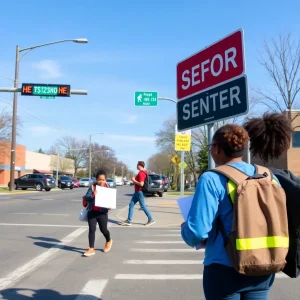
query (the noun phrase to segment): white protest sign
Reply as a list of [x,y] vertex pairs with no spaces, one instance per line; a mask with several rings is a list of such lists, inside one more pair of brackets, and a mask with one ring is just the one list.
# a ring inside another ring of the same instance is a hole
[[97,185],[96,188],[95,205],[95,206],[100,207],[107,208],[116,209],[116,202],[117,190],[113,188],[109,188],[103,187]]

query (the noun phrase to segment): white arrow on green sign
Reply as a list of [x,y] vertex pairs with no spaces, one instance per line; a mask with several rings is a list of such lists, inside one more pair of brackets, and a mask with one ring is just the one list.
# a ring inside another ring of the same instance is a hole
[[135,106],[157,106],[158,102],[158,92],[135,92]]

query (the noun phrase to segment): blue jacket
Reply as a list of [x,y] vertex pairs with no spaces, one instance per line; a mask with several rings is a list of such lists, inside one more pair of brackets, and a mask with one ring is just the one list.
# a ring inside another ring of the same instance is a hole
[[[232,227],[233,211],[228,194],[226,185],[227,179],[225,176],[217,173],[208,171],[201,176],[197,185],[192,204],[187,220],[181,231],[182,238],[189,246],[194,247],[207,240],[204,261],[204,265],[209,265],[215,263],[221,264],[227,266],[232,267],[226,252],[221,232],[219,232],[215,242],[214,240],[216,236],[216,219],[219,215],[224,226],[226,234],[228,237]],[[253,165],[242,162],[228,164],[239,169],[250,176],[254,175],[255,169]],[[275,175],[273,179],[277,179]]]
[[[88,190],[85,196],[85,199],[88,203],[87,210],[90,211],[92,210],[92,208],[95,204],[95,196],[92,189],[92,185],[91,185]],[[106,208],[100,208],[100,212],[107,213],[108,211],[108,209]],[[94,185],[94,188],[96,188],[96,185]]]

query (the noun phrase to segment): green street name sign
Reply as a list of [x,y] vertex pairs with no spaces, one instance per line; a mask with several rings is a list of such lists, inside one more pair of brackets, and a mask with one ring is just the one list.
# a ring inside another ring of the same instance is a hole
[[158,104],[158,92],[135,92],[135,106],[157,106]]

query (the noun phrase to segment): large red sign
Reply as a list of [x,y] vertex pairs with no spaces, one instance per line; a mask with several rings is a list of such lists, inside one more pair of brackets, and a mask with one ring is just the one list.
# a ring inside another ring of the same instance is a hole
[[218,85],[224,82],[241,75],[244,73],[244,57],[243,34],[243,30],[238,30],[225,38],[209,46],[181,62],[177,64],[177,96],[178,100],[182,99],[214,86]]

